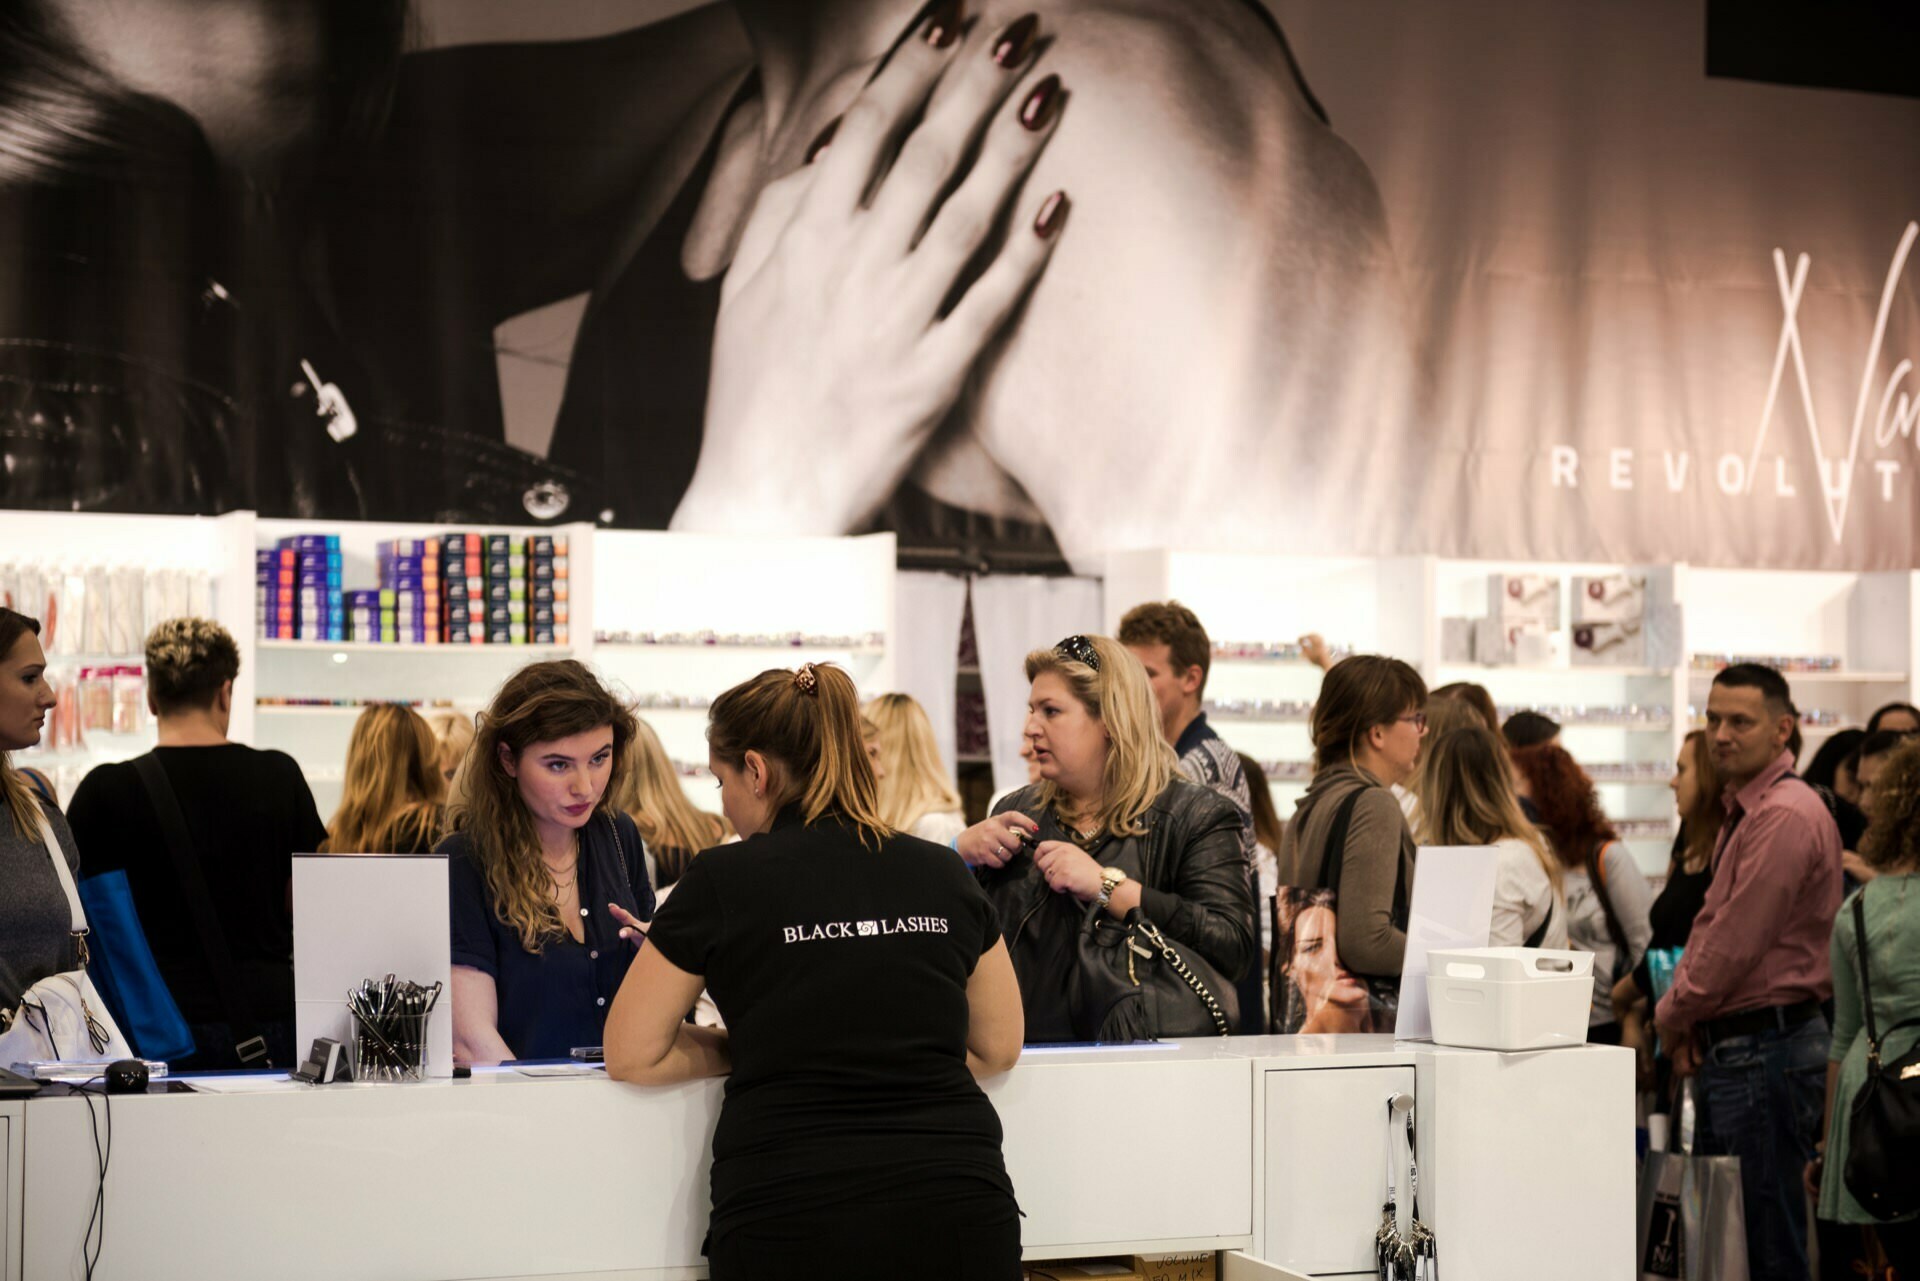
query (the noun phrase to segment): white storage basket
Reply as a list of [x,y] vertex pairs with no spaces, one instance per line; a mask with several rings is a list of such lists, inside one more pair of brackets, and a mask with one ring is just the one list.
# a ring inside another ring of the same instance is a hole
[[1593,953],[1512,947],[1436,950],[1429,952],[1428,989],[1434,1040],[1437,1044],[1508,1051],[1530,1050],[1585,1044],[1593,992]]

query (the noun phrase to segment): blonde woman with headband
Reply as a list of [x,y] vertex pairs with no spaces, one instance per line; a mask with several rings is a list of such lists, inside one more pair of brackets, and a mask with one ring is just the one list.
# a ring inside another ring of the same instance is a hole
[[[658,916],[607,1021],[605,1048],[609,1076],[652,1086],[731,1073],[712,1149],[710,1231],[705,1249],[714,1281],[810,1279],[832,1258],[836,1277],[894,1277],[904,1259],[939,1243],[943,1277],[1019,1277],[1019,1214],[1002,1159],[1000,1119],[975,1080],[1008,1070],[1022,1047],[1019,989],[990,902],[949,850],[896,830],[881,818],[853,680],[838,667],[808,664],[795,671],[769,670],[720,696],[709,711],[709,757],[725,814],[744,839],[706,851],[691,862]],[[704,986],[718,1005],[726,1030],[693,1026],[684,1020]]]
[[636,930],[653,914],[654,896],[645,871],[642,839],[634,823],[611,802],[621,789],[635,723],[632,715],[581,662],[565,660],[529,664],[507,680],[480,719],[462,774],[462,794],[451,814],[452,833],[437,849],[449,856],[454,1054],[463,1063],[566,1057],[572,1047],[600,1045],[607,1011],[631,963]]
[[892,827],[940,844],[949,844],[966,828],[960,798],[941,760],[932,723],[919,703],[906,693],[889,693],[872,700],[865,709],[866,718],[879,730],[877,740],[881,768],[878,793],[881,815]]
[[694,855],[727,839],[730,833],[724,818],[696,807],[688,798],[678,771],[651,725],[643,718],[636,718],[636,731],[630,744],[629,768],[613,804],[632,818],[647,845],[650,873],[659,901],[664,902],[667,890],[677,882]]
[[[1254,961],[1257,949],[1252,895],[1241,845],[1242,815],[1228,800],[1180,775],[1140,660],[1110,637],[1076,635],[1026,657],[1030,710],[1025,727],[1041,780],[1002,799],[993,816],[963,832],[953,847],[978,873],[999,914],[1021,983],[1028,1042],[1127,1039],[1173,1033],[1146,1001],[1107,1002],[1104,973],[1083,966],[1082,931],[1105,938],[1098,917],[1136,931],[1144,921],[1173,943],[1202,981],[1230,1025],[1238,1018],[1232,985]],[[1165,1018],[1191,1013],[1171,991]],[[1213,1028],[1205,1010],[1189,1033]]]
[[1489,730],[1476,726],[1452,730],[1428,742],[1420,772],[1422,843],[1432,846],[1494,846],[1499,852],[1489,946],[1568,947],[1568,915],[1563,895],[1561,866],[1542,833],[1524,816],[1513,786],[1511,767],[1502,740]]
[[348,748],[342,799],[328,827],[329,835],[320,852],[333,853],[409,854],[430,852],[440,837],[448,784],[440,766],[440,747],[428,722],[410,707],[392,703],[369,706],[357,717]]

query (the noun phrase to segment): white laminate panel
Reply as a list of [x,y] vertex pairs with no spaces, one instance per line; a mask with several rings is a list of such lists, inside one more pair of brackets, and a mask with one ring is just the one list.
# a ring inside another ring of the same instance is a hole
[[[699,1252],[706,1221],[708,1152],[721,1089],[718,1080],[650,1091],[599,1080],[551,1080],[503,1089],[460,1083],[327,1087],[300,1094],[126,1096],[112,1103],[113,1152],[107,1187],[111,1226],[96,1275],[99,1281],[199,1281],[213,1277],[437,1279],[695,1268],[705,1263]],[[33,1100],[27,1141],[26,1276],[73,1277],[97,1174],[85,1104],[65,1098]]]
[[1410,1065],[1265,1072],[1265,1108],[1262,1258],[1302,1273],[1316,1275],[1370,1272],[1386,1179],[1387,1099],[1415,1090],[1415,1069]]
[[1523,1053],[1494,1053],[1425,1046],[1418,1057],[1421,1199],[1449,1275],[1481,1281],[1535,1281],[1549,1259],[1555,1281],[1613,1281],[1634,1275],[1635,1156],[1634,1069],[1632,1052],[1618,1047],[1584,1046]]
[[1006,1163],[1023,1212],[1022,1237],[1027,1257],[1067,1257],[1083,1246],[1118,1242],[1207,1241],[1206,1249],[1251,1243],[1253,1139],[1251,1072],[1247,1060],[1209,1056],[1211,1048],[1196,1044],[1158,1052],[1120,1051],[1108,1060],[1080,1053],[1057,1059],[1030,1053],[1013,1073],[988,1083],[987,1092],[1002,1117]]
[[0,1103],[0,1276],[7,1281],[21,1281],[21,1236],[24,1194],[22,1140],[24,1102]]

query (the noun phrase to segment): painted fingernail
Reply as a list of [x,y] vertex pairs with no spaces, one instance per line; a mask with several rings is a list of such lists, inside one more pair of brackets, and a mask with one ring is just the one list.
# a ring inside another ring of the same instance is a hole
[[1019,119],[1023,126],[1032,131],[1038,132],[1049,126],[1058,114],[1064,98],[1058,76],[1050,74],[1031,91],[1020,108]]
[[1051,239],[1063,224],[1071,206],[1071,200],[1064,191],[1056,191],[1046,199],[1036,217],[1033,230],[1043,239]]
[[963,31],[964,9],[963,0],[938,0],[930,8],[923,34],[927,43],[937,49],[944,49],[952,46],[959,38]]
[[1023,65],[1031,54],[1037,34],[1038,23],[1037,15],[1029,13],[1003,30],[994,43],[991,52],[992,60],[1000,67],[1010,69]]
[[827,150],[841,122],[841,117],[834,117],[821,131],[807,148],[804,163],[811,165],[823,153]]

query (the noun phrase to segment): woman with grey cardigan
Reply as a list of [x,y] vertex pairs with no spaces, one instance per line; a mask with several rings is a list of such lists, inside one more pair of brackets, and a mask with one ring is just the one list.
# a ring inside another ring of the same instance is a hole
[[[1311,891],[1338,879],[1335,940],[1338,955],[1333,964],[1368,983],[1376,1015],[1396,1006],[1414,869],[1415,842],[1390,787],[1405,784],[1415,771],[1425,730],[1426,687],[1415,669],[1398,659],[1361,654],[1341,661],[1329,669],[1310,721],[1317,770],[1285,831],[1278,857],[1281,884]],[[1294,958],[1275,956],[1275,1030],[1285,1030],[1282,1008],[1288,986],[1277,973]],[[1329,846],[1343,827],[1338,850]]]
[[72,873],[78,876],[78,855],[68,826],[56,808],[41,801],[5,754],[37,745],[46,715],[56,703],[45,678],[46,659],[38,638],[39,622],[0,607],[0,1025],[4,1025],[26,991],[37,981],[80,964],[72,936],[69,904],[52,863],[42,831],[51,830]]

